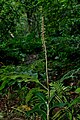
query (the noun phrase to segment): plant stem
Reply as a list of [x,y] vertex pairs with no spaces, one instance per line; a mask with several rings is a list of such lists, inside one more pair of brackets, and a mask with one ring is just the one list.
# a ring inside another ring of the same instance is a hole
[[45,37],[44,32],[45,34],[44,25],[44,17],[42,15],[42,43],[45,54],[46,67],[46,82],[48,91],[48,95],[47,108],[47,120],[49,120],[49,104],[50,92],[49,85],[48,72],[48,67],[47,54],[46,44],[45,41]]

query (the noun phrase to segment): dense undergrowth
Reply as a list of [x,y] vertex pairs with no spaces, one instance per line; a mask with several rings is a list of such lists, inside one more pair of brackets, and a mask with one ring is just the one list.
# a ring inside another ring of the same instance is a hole
[[[80,120],[80,16],[80,4],[79,0],[39,0],[23,0],[19,1],[13,0],[0,0],[0,120]],[[42,22],[42,17],[44,19]],[[43,44],[45,40],[45,46],[44,44]],[[44,54],[44,49],[46,50]],[[47,75],[45,74],[47,70]],[[46,82],[47,77],[48,81]],[[44,41],[42,41],[42,37]]]
[[[0,108],[1,114],[0,116],[5,117],[1,119],[5,119],[7,115],[8,117],[7,119],[15,118],[16,114],[20,117],[23,117],[20,119],[41,119],[46,120],[47,100],[48,98],[47,93],[45,69],[45,59],[42,59],[43,55],[36,54],[37,58],[35,60],[34,54],[29,57],[27,61],[32,60],[28,64],[26,60],[20,62],[17,66],[13,65],[7,65],[6,67],[5,63],[1,64],[2,65],[0,69],[0,85],[1,83],[0,90]],[[50,94],[50,119],[53,120],[61,120],[61,119],[65,120],[70,120],[74,119],[79,120],[80,118],[79,112],[80,106],[80,80],[80,75],[79,60],[79,56],[78,56],[72,60],[72,58],[68,57],[70,54],[74,54],[76,51],[79,55],[78,48],[77,47],[77,51],[75,50],[73,52],[71,47],[67,50],[72,52],[71,53],[66,51],[67,47],[63,47],[62,55],[60,50],[57,51],[61,53],[57,54],[56,47],[58,43],[58,49],[61,49],[62,45],[63,39],[61,43],[61,41],[54,43],[55,47],[54,48],[55,54],[52,58],[48,57],[48,70],[49,74]],[[66,45],[69,46],[69,44],[65,42]],[[78,44],[73,45],[78,46],[79,42]],[[64,57],[66,59],[61,59]],[[66,57],[63,56],[66,54]]]
[[[3,48],[5,46],[2,46],[2,50],[7,54],[1,54],[0,63],[1,66],[0,71],[0,85],[1,83],[0,90],[0,109],[1,113],[0,118],[2,115],[2,119],[5,119],[7,116],[7,120],[15,117],[15,119],[17,115],[22,119],[29,119],[27,120],[35,119],[46,120],[47,103],[48,97],[46,81],[45,65],[45,61],[43,52],[40,41],[36,44],[32,48],[35,48],[34,51],[31,49],[32,53],[28,51],[30,48],[32,43],[27,45],[29,46],[26,52],[25,50],[25,46],[21,46],[20,48],[23,47],[21,54],[17,55],[17,54],[19,52],[17,48],[16,51],[17,52],[13,52],[16,47],[20,43],[12,44],[12,49],[6,47],[6,49]],[[48,54],[48,73],[49,77],[50,93],[50,112],[50,120],[66,120],[74,120],[72,119],[79,120],[80,118],[80,114],[79,116],[80,110],[80,81],[80,62],[79,55],[80,57],[79,41],[79,37],[75,39],[73,36],[70,40],[70,37],[58,37],[56,38],[51,38],[51,40],[48,40],[47,50]],[[15,55],[10,55],[13,54]]]

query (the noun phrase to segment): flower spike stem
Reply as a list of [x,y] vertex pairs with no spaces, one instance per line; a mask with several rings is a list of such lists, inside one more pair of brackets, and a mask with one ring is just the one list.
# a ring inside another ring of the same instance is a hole
[[41,28],[42,32],[41,30],[42,34],[42,42],[43,48],[45,55],[46,69],[46,78],[47,90],[48,94],[47,107],[47,120],[49,120],[49,106],[50,92],[49,85],[48,72],[48,65],[47,56],[47,52],[45,40],[45,35],[44,22],[44,17],[42,15],[42,25],[41,26],[42,30]]

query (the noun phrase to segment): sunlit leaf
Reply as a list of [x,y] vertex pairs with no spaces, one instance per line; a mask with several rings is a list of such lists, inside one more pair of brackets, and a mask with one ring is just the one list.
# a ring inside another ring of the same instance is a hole
[[74,91],[77,93],[80,93],[80,88],[78,88]]

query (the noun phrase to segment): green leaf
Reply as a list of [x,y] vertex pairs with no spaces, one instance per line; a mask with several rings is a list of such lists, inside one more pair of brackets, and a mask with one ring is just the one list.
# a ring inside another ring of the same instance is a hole
[[8,84],[10,80],[6,78],[6,80],[2,82],[1,87],[0,85],[0,90],[4,89],[6,85],[7,84]]
[[76,98],[72,101],[71,102],[68,107],[70,107],[76,104],[80,104],[80,96]]
[[58,120],[58,119],[60,116],[62,120],[63,115],[61,115],[62,113],[62,111],[60,110],[57,112],[56,113],[52,118],[52,120]]
[[36,92],[39,92],[44,91],[42,89],[38,88],[32,88],[27,94],[26,99],[26,103],[28,103],[33,96],[34,94],[35,96]]
[[74,91],[77,93],[80,93],[80,88],[78,88]]
[[72,120],[73,115],[71,114],[73,113],[69,112],[69,120]]
[[37,92],[35,95],[37,96],[41,103],[44,103],[42,104],[46,105],[47,108],[47,104],[46,100],[47,102],[45,95],[43,93]]
[[3,118],[3,114],[4,113],[0,112],[0,119],[2,120]]
[[80,115],[78,113],[77,117],[78,116],[77,118],[80,120]]
[[[35,76],[31,76],[27,74],[22,74],[16,75],[17,74],[13,75],[5,75],[7,76],[3,75],[0,81],[2,82],[1,87],[0,85],[0,90],[4,89],[6,85],[6,84],[11,85],[16,81],[19,83],[20,82],[32,82],[39,83],[39,81]],[[14,82],[14,80],[15,80],[15,81]],[[11,82],[10,83],[10,81],[11,81]]]

